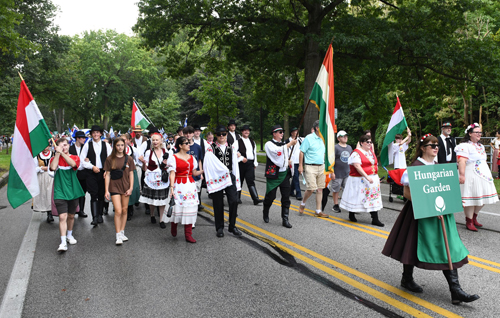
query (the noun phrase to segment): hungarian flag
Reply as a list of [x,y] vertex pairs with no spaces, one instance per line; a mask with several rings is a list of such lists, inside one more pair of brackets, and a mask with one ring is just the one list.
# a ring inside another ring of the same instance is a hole
[[335,133],[337,129],[335,122],[334,84],[333,61],[333,52],[332,45],[330,44],[310,96],[310,102],[314,104],[319,111],[319,124],[320,136],[323,140],[325,145],[325,172],[329,173],[333,172],[333,168],[335,161]]
[[[131,126],[133,130],[138,124],[142,128],[140,129],[145,129],[149,126],[149,122],[143,115],[140,111],[134,100],[133,103],[132,113],[131,122]],[[132,137],[135,137],[135,134],[132,130]]]
[[[395,139],[395,136],[402,133],[406,128],[408,126],[400,102],[399,97],[397,97],[397,102],[394,109],[387,131],[386,135],[384,139],[380,157],[382,166],[386,166],[390,164],[390,151],[389,147]],[[392,156],[392,150],[391,153]]]
[[12,207],[16,208],[40,193],[36,171],[37,164],[32,160],[49,145],[48,141],[52,136],[40,111],[23,79],[21,85],[17,108],[17,112],[9,174],[7,194],[8,199]]

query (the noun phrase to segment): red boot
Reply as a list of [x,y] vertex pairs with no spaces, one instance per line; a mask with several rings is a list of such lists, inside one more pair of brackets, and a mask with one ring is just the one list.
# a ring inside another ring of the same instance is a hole
[[192,224],[188,224],[184,225],[185,234],[185,238],[187,242],[192,243],[196,243],[196,241],[192,236]]
[[478,231],[476,227],[475,228],[474,223],[472,219],[466,217],[466,226],[468,230],[473,231]]
[[474,213],[473,216],[473,224],[477,227],[482,227],[483,225],[478,222],[477,219],[477,214]]
[[171,235],[174,237],[178,236],[177,235],[177,223],[175,223],[171,222]]

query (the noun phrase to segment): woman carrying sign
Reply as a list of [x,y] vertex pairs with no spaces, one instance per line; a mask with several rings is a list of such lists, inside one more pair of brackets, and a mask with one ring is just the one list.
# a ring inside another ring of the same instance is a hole
[[493,180],[492,174],[486,161],[487,157],[485,148],[480,142],[482,131],[479,124],[475,123],[468,126],[465,131],[465,135],[461,143],[454,148],[457,155],[459,174],[459,181],[461,185],[462,200],[466,219],[466,226],[468,230],[477,231],[477,227],[483,227],[477,220],[477,216],[479,212],[485,204],[493,204],[498,201],[498,195]]
[[121,245],[123,242],[128,240],[124,233],[127,217],[129,199],[133,191],[135,166],[133,158],[125,153],[125,142],[123,138],[119,137],[114,139],[111,155],[107,158],[104,165],[105,175],[105,198],[112,201],[115,210],[114,219],[116,234],[116,245]]
[[[403,263],[403,274],[401,282],[401,286],[413,292],[422,293],[423,289],[413,280],[413,270],[415,266],[427,270],[442,270],[450,288],[453,305],[463,302],[471,302],[479,299],[479,295],[469,295],[462,290],[459,283],[457,269],[468,263],[468,251],[463,244],[458,234],[453,213],[442,216],[426,218],[415,220],[410,192],[408,175],[406,170],[400,181],[404,186],[404,195],[408,200],[403,208],[392,229],[382,253]],[[420,139],[415,158],[411,166],[433,165],[438,152],[438,139],[430,134],[427,134]],[[444,241],[440,218],[444,219],[448,240],[453,270],[450,269]]]

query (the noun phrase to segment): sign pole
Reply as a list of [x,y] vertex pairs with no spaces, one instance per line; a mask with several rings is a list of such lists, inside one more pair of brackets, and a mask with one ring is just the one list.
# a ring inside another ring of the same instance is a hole
[[438,216],[439,220],[440,218],[443,233],[445,244],[447,256],[448,260],[449,270],[453,270],[453,267],[450,252],[447,235],[445,227],[444,218],[443,216]]

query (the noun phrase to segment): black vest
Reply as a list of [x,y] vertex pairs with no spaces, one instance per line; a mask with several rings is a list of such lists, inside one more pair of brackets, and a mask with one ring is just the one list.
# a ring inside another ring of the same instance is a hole
[[[238,150],[241,155],[246,158],[247,158],[247,150],[244,143],[243,138],[239,138],[241,139],[238,139],[238,146],[239,146]],[[252,153],[255,149],[256,145],[253,139],[249,138],[250,142],[252,146]],[[253,159],[256,160],[256,158]]]
[[[447,155],[447,147],[448,145],[442,140],[441,136],[437,136],[439,147],[439,148],[437,156],[438,162],[439,163],[447,163],[446,159]],[[456,154],[454,150],[456,143],[455,138],[450,136],[451,144],[451,148],[450,150],[452,155],[451,162],[456,163],[457,161]]]
[[[89,141],[89,143],[87,157],[94,166],[96,165],[96,155],[93,146],[93,141]],[[101,150],[100,157],[103,168],[107,157],[108,157],[106,143],[103,141],[101,141]]]
[[[76,145],[74,144],[72,145],[71,145],[69,149],[69,153],[72,155],[75,155],[79,157],[84,145],[80,148],[80,153],[77,153]],[[86,175],[87,169],[82,169],[84,170],[78,170],[77,173],[77,178],[80,180],[84,180],[86,179]],[[90,145],[89,146],[90,148]],[[81,163],[80,164],[81,166]]]
[[230,132],[228,130],[227,135],[227,140],[228,144],[232,146],[233,143],[241,138],[241,136],[237,133],[235,131],[236,140],[234,140],[234,139]]
[[226,148],[224,152],[218,147],[217,147],[215,142],[211,144],[213,151],[213,152],[216,157],[228,168],[231,173],[232,173],[232,148],[229,144]]

